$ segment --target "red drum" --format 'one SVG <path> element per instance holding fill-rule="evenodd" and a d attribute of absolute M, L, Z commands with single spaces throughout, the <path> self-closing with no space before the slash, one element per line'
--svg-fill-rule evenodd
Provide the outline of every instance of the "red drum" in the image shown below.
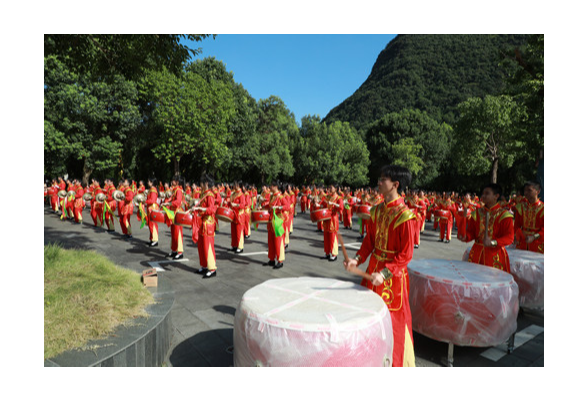
<path fill-rule="evenodd" d="M 270 219 L 270 215 L 269 211 L 265 210 L 258 210 L 252 212 L 252 221 L 255 223 L 261 223 L 268 222 Z"/>
<path fill-rule="evenodd" d="M 512 274 L 519 287 L 519 302 L 520 306 L 527 309 L 543 311 L 544 307 L 544 254 L 525 250 L 510 248 L 506 248 L 509 258 L 511 274 Z"/>
<path fill-rule="evenodd" d="M 177 225 L 190 228 L 192 227 L 193 218 L 192 214 L 184 211 L 179 210 L 175 212 L 174 223 L 176 225 Z"/>
<path fill-rule="evenodd" d="M 367 205 L 359 205 L 357 208 L 356 212 L 357 216 L 361 219 L 366 220 L 371 218 L 371 216 L 370 212 L 371 206 Z"/>
<path fill-rule="evenodd" d="M 162 210 L 151 209 L 149 213 L 149 217 L 151 221 L 159 223 L 163 223 L 165 222 L 164 213 Z"/>
<path fill-rule="evenodd" d="M 217 218 L 220 220 L 227 222 L 233 222 L 235 218 L 235 214 L 233 210 L 227 207 L 218 207 L 216 213 Z"/>
<path fill-rule="evenodd" d="M 438 218 L 445 219 L 446 219 L 450 218 L 451 214 L 452 213 L 448 210 L 438 209 L 434 211 L 434 216 Z"/>
<path fill-rule="evenodd" d="M 495 346 L 504 343 L 516 331 L 519 306 L 519 288 L 512 275 L 497 269 L 467 262 L 436 259 L 412 260 L 408 266 L 410 287 L 409 294 L 409 302 L 412 315 L 414 330 L 432 339 L 462 346 L 485 347 Z"/>
<path fill-rule="evenodd" d="M 381 297 L 370 290 L 354 283 L 325 278 L 300 277 L 268 280 L 250 289 L 244 293 L 235 313 L 233 335 L 234 351 L 233 360 L 236 367 L 270 366 L 299 367 L 352 367 L 369 366 L 374 367 L 391 366 L 393 340 L 392 323 L 388 309 Z"/>
<path fill-rule="evenodd" d="M 311 221 L 314 223 L 321 221 L 330 220 L 332 215 L 331 210 L 324 208 L 320 209 L 318 209 L 311 212 L 310 217 Z"/>

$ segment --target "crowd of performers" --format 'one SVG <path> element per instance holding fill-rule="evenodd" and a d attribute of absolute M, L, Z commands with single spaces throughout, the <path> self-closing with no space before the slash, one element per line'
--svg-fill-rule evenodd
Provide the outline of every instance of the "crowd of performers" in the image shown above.
<path fill-rule="evenodd" d="M 176 214 L 190 215 L 192 241 L 197 244 L 200 266 L 196 272 L 206 278 L 216 277 L 217 271 L 214 239 L 221 210 L 231 214 L 231 251 L 242 253 L 247 239 L 260 222 L 252 219 L 252 214 L 265 209 L 267 227 L 268 265 L 276 269 L 283 268 L 291 234 L 294 229 L 293 220 L 299 209 L 302 214 L 323 209 L 330 210 L 330 219 L 317 222 L 317 232 L 323 232 L 325 260 L 337 261 L 339 228 L 352 229 L 355 209 L 360 206 L 369 206 L 369 218 L 357 219 L 362 244 L 354 259 L 344 259 L 344 266 L 348 271 L 363 276 L 362 284 L 380 295 L 388 306 L 393 321 L 394 337 L 393 366 L 414 366 L 412 319 L 408 302 L 408 264 L 412 258 L 414 249 L 418 249 L 426 221 L 433 221 L 433 230 L 439 229 L 439 242 L 450 243 L 452 229 L 457 228 L 459 241 L 473 242 L 468 261 L 511 272 L 506 246 L 544 253 L 544 204 L 539 198 L 540 184 L 528 181 L 521 192 L 506 199 L 499 184 L 487 184 L 479 197 L 474 194 L 439 193 L 400 189 L 410 186 L 411 174 L 405 167 L 384 166 L 377 187 L 353 190 L 333 185 L 297 187 L 275 181 L 258 191 L 255 186 L 236 182 L 232 184 L 216 184 L 211 178 L 191 185 L 178 176 L 168 184 L 151 178 L 146 185 L 123 179 L 116 188 L 111 178 L 99 183 L 96 179 L 86 188 L 77 180 L 54 179 L 45 189 L 45 196 L 53 211 L 63 219 L 81 223 L 83 207 L 89 206 L 93 225 L 114 233 L 117 218 L 123 235 L 132 239 L 131 217 L 135 213 L 142 227 L 147 225 L 150 233 L 148 246 L 158 246 L 160 222 L 171 229 L 171 250 L 167 257 L 177 260 L 184 256 L 184 224 L 177 224 Z M 367 275 L 356 267 L 369 259 Z"/>

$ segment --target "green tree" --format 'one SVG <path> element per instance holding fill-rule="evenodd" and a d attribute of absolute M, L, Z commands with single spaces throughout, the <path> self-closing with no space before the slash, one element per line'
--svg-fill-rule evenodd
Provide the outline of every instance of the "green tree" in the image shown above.
<path fill-rule="evenodd" d="M 455 128 L 455 141 L 452 154 L 454 154 L 459 172 L 472 175 L 488 173 L 491 183 L 497 183 L 499 162 L 505 167 L 511 167 L 516 159 L 525 152 L 524 145 L 517 128 L 525 116 L 524 109 L 509 96 L 492 96 L 488 95 L 483 98 L 471 98 L 458 105 L 460 115 Z"/>
<path fill-rule="evenodd" d="M 70 34 L 66 35 L 58 34 L 47 34 L 44 38 L 44 46 L 45 56 L 53 55 L 59 58 L 72 71 L 88 76 L 92 79 L 100 78 L 108 80 L 112 77 L 121 75 L 130 80 L 138 81 L 146 70 L 160 70 L 164 68 L 178 75 L 182 72 L 184 64 L 192 57 L 201 53 L 201 49 L 182 44 L 181 40 L 185 40 L 189 43 L 199 42 L 212 35 L 202 34 L 172 35 L 144 34 Z"/>
<path fill-rule="evenodd" d="M 53 56 L 45 58 L 44 100 L 45 108 L 45 156 L 56 169 L 45 172 L 56 173 L 64 172 L 57 165 L 66 165 L 69 157 L 81 162 L 83 175 L 82 180 L 86 184 L 90 175 L 94 172 L 104 173 L 112 171 L 119 163 L 122 143 L 126 138 L 128 132 L 136 128 L 140 122 L 140 116 L 137 100 L 138 93 L 134 83 L 127 81 L 121 75 L 113 76 L 111 81 L 93 81 L 86 75 L 80 75 L 69 70 L 66 65 Z"/>
<path fill-rule="evenodd" d="M 160 125 L 162 133 L 154 143 L 153 152 L 155 157 L 174 164 L 174 174 L 181 174 L 180 161 L 186 155 L 194 155 L 199 158 L 205 167 L 216 167 L 228 151 L 227 144 L 229 137 L 228 123 L 235 112 L 231 89 L 226 83 L 215 79 L 208 81 L 188 66 L 181 75 L 177 76 L 166 70 L 160 71 L 149 71 L 142 81 L 142 89 L 144 96 L 151 99 L 152 117 L 154 123 Z"/>
<path fill-rule="evenodd" d="M 298 129 L 294 115 L 280 98 L 272 95 L 268 98 L 258 100 L 257 105 L 257 119 L 256 130 L 257 134 L 251 137 L 248 141 L 248 145 L 257 153 L 253 155 L 254 164 L 258 172 L 259 180 L 264 183 L 276 179 L 286 180 L 294 175 L 294 167 L 289 148 L 289 137 L 297 133 Z"/>
<path fill-rule="evenodd" d="M 449 156 L 450 144 L 452 129 L 448 124 L 439 122 L 423 111 L 411 109 L 405 109 L 398 112 L 388 114 L 368 126 L 366 133 L 366 141 L 372 162 L 370 169 L 371 184 L 375 184 L 379 175 L 379 169 L 384 165 L 393 163 L 402 164 L 410 169 L 413 175 L 413 186 L 429 187 L 439 175 Z M 409 152 L 405 156 L 399 149 Z"/>
<path fill-rule="evenodd" d="M 369 155 L 368 150 L 357 131 L 348 124 L 337 121 L 331 124 L 321 123 L 319 116 L 308 116 L 302 118 L 301 122 L 299 150 L 297 154 L 296 164 L 300 166 L 297 171 L 300 183 L 331 184 L 341 184 L 358 187 L 368 183 L 367 173 L 369 162 Z"/>

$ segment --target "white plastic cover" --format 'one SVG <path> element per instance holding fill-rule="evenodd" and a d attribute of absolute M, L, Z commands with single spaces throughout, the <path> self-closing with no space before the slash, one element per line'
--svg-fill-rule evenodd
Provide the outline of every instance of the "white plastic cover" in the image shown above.
<path fill-rule="evenodd" d="M 519 305 L 523 308 L 538 310 L 543 311 L 544 307 L 544 254 L 518 249 L 506 248 L 509 258 L 511 272 L 519 287 Z"/>
<path fill-rule="evenodd" d="M 234 366 L 391 366 L 393 347 L 392 321 L 389 312 L 381 297 L 370 290 L 354 283 L 325 278 L 302 277 L 269 280 L 248 290 L 243 296 L 235 314 L 234 333 Z"/>
<path fill-rule="evenodd" d="M 517 249 L 513 247 L 506 247 L 509 258 L 511 273 L 519 287 L 519 304 L 521 308 L 543 312 L 544 308 L 544 254 L 523 250 Z M 470 250 L 469 246 L 464 253 L 463 260 L 467 261 Z"/>
<path fill-rule="evenodd" d="M 414 330 L 432 339 L 463 346 L 484 347 L 497 345 L 505 342 L 516 331 L 518 308 L 518 286 L 511 275 L 497 269 L 467 262 L 436 259 L 412 260 L 408 265 L 409 277 L 409 299 L 412 315 Z"/>

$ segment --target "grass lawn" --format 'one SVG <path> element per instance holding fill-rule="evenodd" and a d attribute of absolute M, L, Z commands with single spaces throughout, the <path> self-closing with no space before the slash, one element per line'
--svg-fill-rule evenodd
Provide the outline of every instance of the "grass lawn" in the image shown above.
<path fill-rule="evenodd" d="M 104 337 L 119 325 L 126 323 L 139 316 L 146 316 L 145 306 L 154 302 L 153 296 L 143 286 L 138 273 L 116 266 L 104 256 L 92 251 L 66 250 L 56 245 L 44 246 L 44 359 L 49 358 L 68 350 L 83 346 L 90 340 Z"/>

